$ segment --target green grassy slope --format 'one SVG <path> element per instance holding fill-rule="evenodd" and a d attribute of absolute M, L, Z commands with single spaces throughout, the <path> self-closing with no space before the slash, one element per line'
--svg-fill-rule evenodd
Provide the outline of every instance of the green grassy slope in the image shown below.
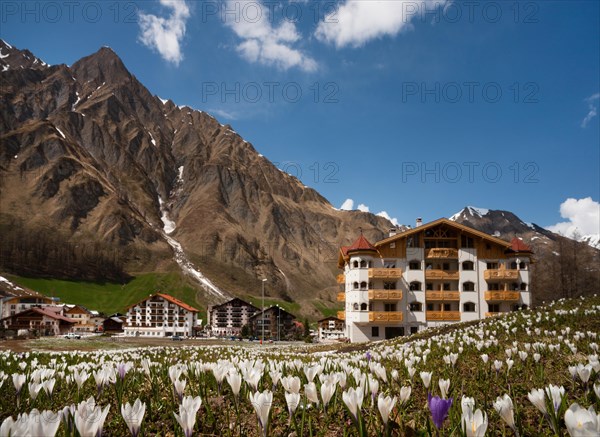
<path fill-rule="evenodd" d="M 205 315 L 206 309 L 197 300 L 196 291 L 180 273 L 144 273 L 137 276 L 127 283 L 123 284 L 113 283 L 98 283 L 22 277 L 7 275 L 8 279 L 15 283 L 32 289 L 51 297 L 59 297 L 62 303 L 79 304 L 93 310 L 97 310 L 106 314 L 111 314 L 117 312 L 123 312 L 127 306 L 135 303 L 147 296 L 157 291 L 165 292 L 199 309 L 201 318 Z"/>

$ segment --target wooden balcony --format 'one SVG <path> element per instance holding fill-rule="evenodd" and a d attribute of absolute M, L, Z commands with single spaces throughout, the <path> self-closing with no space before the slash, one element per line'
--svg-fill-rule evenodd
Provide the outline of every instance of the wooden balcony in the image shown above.
<path fill-rule="evenodd" d="M 485 291 L 485 301 L 520 301 L 520 291 Z"/>
<path fill-rule="evenodd" d="M 453 248 L 433 248 L 426 251 L 426 258 L 431 259 L 458 259 L 458 250 Z"/>
<path fill-rule="evenodd" d="M 368 272 L 368 277 L 375 279 L 399 279 L 402 275 L 402 269 L 398 268 L 370 268 Z"/>
<path fill-rule="evenodd" d="M 426 311 L 426 321 L 461 321 L 461 316 L 459 311 Z"/>
<path fill-rule="evenodd" d="M 337 301 L 340 302 L 344 302 L 345 300 L 345 293 L 343 292 L 339 292 L 341 293 L 337 293 Z"/>
<path fill-rule="evenodd" d="M 460 301 L 460 291 L 426 291 L 426 301 Z"/>
<path fill-rule="evenodd" d="M 486 318 L 497 316 L 504 313 L 500 312 L 486 312 L 485 315 Z"/>
<path fill-rule="evenodd" d="M 369 300 L 402 300 L 402 290 L 369 290 L 368 295 Z"/>
<path fill-rule="evenodd" d="M 498 281 L 507 280 L 517 280 L 519 276 L 519 271 L 510 269 L 489 269 L 484 271 L 484 279 L 488 281 L 490 280 L 494 281 L 494 280 Z"/>
<path fill-rule="evenodd" d="M 369 312 L 369 322 L 401 322 L 403 319 L 403 312 Z"/>
<path fill-rule="evenodd" d="M 338 274 L 336 278 L 336 282 L 339 284 L 344 284 L 345 282 L 345 275 L 343 274 Z"/>
<path fill-rule="evenodd" d="M 430 269 L 425 271 L 425 278 L 431 280 L 459 280 L 459 271 L 450 271 L 435 269 Z"/>
<path fill-rule="evenodd" d="M 345 318 L 345 311 L 338 311 L 337 314 L 337 318 L 341 320 L 345 320 L 346 316 Z"/>

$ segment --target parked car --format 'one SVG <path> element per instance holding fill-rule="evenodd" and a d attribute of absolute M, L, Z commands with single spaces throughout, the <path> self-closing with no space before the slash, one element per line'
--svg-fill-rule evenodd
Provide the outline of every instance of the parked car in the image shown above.
<path fill-rule="evenodd" d="M 183 339 L 183 337 L 179 335 L 174 335 L 171 337 L 172 341 L 182 341 Z"/>
<path fill-rule="evenodd" d="M 72 332 L 68 332 L 64 337 L 64 338 L 69 339 L 80 339 L 81 337 L 81 335 Z"/>

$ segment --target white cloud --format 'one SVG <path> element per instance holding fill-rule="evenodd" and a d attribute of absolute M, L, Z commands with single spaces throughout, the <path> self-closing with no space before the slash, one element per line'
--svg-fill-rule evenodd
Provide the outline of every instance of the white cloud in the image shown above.
<path fill-rule="evenodd" d="M 238 118 L 238 114 L 234 112 L 230 112 L 225 110 L 219 109 L 209 109 L 207 112 L 211 113 L 221 118 L 231 120 L 237 120 Z"/>
<path fill-rule="evenodd" d="M 359 211 L 364 212 L 369 212 L 369 207 L 363 204 L 359 204 L 357 208 Z"/>
<path fill-rule="evenodd" d="M 581 124 L 582 129 L 583 128 L 587 127 L 587 125 L 596 115 L 597 117 L 597 105 L 596 107 L 595 101 L 599 100 L 600 98 L 600 93 L 597 93 L 593 95 L 585 99 L 585 100 L 588 104 L 588 108 L 589 112 L 583 120 Z"/>
<path fill-rule="evenodd" d="M 242 57 L 252 63 L 257 63 L 278 68 L 282 70 L 287 70 L 293 67 L 297 67 L 305 71 L 311 72 L 317 69 L 317 61 L 292 46 L 302 38 L 297 31 L 295 23 L 288 21 L 281 22 L 278 26 L 274 27 L 272 22 L 273 18 L 269 14 L 269 8 L 265 7 L 260 0 L 226 0 L 223 15 L 223 20 L 226 26 L 232 29 L 237 36 L 243 40 L 235 47 Z"/>
<path fill-rule="evenodd" d="M 354 203 L 353 199 L 349 198 L 345 200 L 340 207 L 340 210 L 353 210 L 354 204 Z"/>
<path fill-rule="evenodd" d="M 562 234 L 566 236 L 571 237 L 575 231 L 581 236 L 594 235 L 600 234 L 600 203 L 589 197 L 581 199 L 569 198 L 560 205 L 560 209 L 561 217 L 569 220 L 567 221 L 558 223 L 554 225 L 547 227 L 550 231 Z"/>
<path fill-rule="evenodd" d="M 176 65 L 179 65 L 183 58 L 180 45 L 186 30 L 186 22 L 190 15 L 190 11 L 185 0 L 160 0 L 160 4 L 171 10 L 171 15 L 167 18 L 160 17 L 151 14 L 139 13 L 139 24 L 141 32 L 139 38 L 144 45 L 159 52 L 163 59 Z"/>
<path fill-rule="evenodd" d="M 398 222 L 397 218 L 393 218 L 389 216 L 389 215 L 386 211 L 382 211 L 378 213 L 375 215 L 385 218 L 391 222 L 395 226 L 399 226 L 399 222 Z"/>
<path fill-rule="evenodd" d="M 411 28 L 411 23 L 415 18 L 426 17 L 432 13 L 442 14 L 441 8 L 448 2 L 444 0 L 423 0 L 419 2 L 412 0 L 346 0 L 336 10 L 326 15 L 324 19 L 320 21 L 315 32 L 317 39 L 334 45 L 338 48 L 347 46 L 359 47 L 372 40 L 386 36 L 394 36 L 403 30 Z"/>

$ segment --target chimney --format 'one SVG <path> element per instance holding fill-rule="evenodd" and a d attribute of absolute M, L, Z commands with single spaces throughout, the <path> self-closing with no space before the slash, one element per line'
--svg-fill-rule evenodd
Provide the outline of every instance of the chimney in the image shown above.
<path fill-rule="evenodd" d="M 420 227 L 422 224 L 422 218 L 420 217 L 419 216 L 416 220 L 416 227 Z"/>
<path fill-rule="evenodd" d="M 397 228 L 390 228 L 389 231 L 389 237 L 395 236 L 397 233 Z"/>

